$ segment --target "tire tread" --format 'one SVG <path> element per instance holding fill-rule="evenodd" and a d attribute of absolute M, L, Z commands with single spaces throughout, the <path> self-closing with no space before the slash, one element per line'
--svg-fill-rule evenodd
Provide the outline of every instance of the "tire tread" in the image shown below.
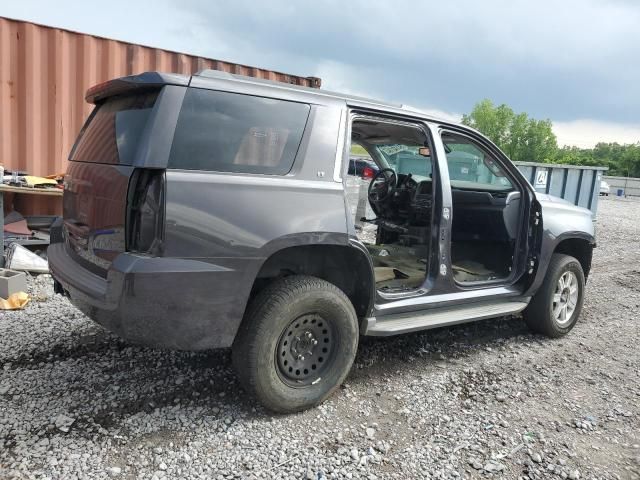
<path fill-rule="evenodd" d="M 258 293 L 255 298 L 251 301 L 235 339 L 232 350 L 232 362 L 241 385 L 247 392 L 256 397 L 269 409 L 278 412 L 290 412 L 300 410 L 304 408 L 295 409 L 287 405 L 271 402 L 268 394 L 261 392 L 257 382 L 258 360 L 256 354 L 261 340 L 271 333 L 272 327 L 270 320 L 273 315 L 281 311 L 295 299 L 311 292 L 329 292 L 338 298 L 350 312 L 357 325 L 357 318 L 352 304 L 344 292 L 334 285 L 322 279 L 310 276 L 294 275 L 275 280 Z M 319 404 L 337 388 L 339 383 L 314 403 Z"/>
<path fill-rule="evenodd" d="M 535 332 L 554 338 L 560 337 L 572 329 L 579 317 L 582 307 L 584 287 L 584 275 L 581 265 L 577 259 L 569 255 L 554 253 L 548 266 L 544 281 L 523 313 L 523 317 L 529 328 Z M 551 316 L 548 303 L 555 290 L 557 279 L 561 273 L 570 264 L 574 264 L 577 268 L 579 275 L 578 281 L 582 290 L 579 297 L 578 305 L 574 314 L 575 317 L 572 323 L 565 329 L 558 329 L 553 318 Z"/>

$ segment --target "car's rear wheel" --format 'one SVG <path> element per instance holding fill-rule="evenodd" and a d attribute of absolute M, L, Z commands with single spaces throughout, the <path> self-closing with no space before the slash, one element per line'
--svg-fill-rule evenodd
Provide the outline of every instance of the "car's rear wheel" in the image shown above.
<path fill-rule="evenodd" d="M 568 255 L 560 254 L 554 254 L 550 262 L 545 279 L 542 285 L 523 314 L 525 321 L 533 331 L 552 337 L 559 337 L 569 332 L 575 325 L 582 310 L 585 282 L 583 270 L 578 260 Z"/>
<path fill-rule="evenodd" d="M 233 363 L 241 383 L 246 390 L 257 397 L 260 402 L 271 410 L 283 413 L 299 411 L 321 403 L 343 382 L 351 367 L 357 350 L 359 331 L 356 313 L 350 301 L 342 291 L 332 284 L 318 278 L 306 276 L 291 276 L 276 280 L 260 292 L 250 305 L 234 342 L 232 354 Z"/>

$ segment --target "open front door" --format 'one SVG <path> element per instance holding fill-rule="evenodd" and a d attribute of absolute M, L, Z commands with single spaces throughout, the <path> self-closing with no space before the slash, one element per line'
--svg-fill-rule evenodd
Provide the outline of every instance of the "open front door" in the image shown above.
<path fill-rule="evenodd" d="M 509 170 L 507 163 L 501 160 L 499 154 L 480 141 L 466 134 L 445 130 L 440 133 L 446 155 L 452 206 L 451 219 L 451 264 L 452 276 L 456 286 L 463 289 L 513 283 L 521 276 L 527 257 L 529 238 L 528 228 L 531 199 L 528 190 L 520 178 Z"/>

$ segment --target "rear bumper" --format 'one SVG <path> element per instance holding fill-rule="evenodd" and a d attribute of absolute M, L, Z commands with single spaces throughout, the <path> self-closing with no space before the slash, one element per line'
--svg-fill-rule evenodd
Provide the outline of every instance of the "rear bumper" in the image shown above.
<path fill-rule="evenodd" d="M 55 243 L 48 248 L 48 255 L 51 272 L 57 284 L 55 288 L 64 290 L 74 305 L 93 320 L 127 340 L 146 345 L 185 350 L 198 350 L 231 346 L 242 317 L 249 294 L 248 288 L 238 287 L 252 284 L 248 277 L 252 268 L 232 268 L 196 260 L 141 256 L 127 253 L 120 254 L 111 265 L 106 278 L 93 274 L 77 263 L 69 254 L 65 243 Z"/>

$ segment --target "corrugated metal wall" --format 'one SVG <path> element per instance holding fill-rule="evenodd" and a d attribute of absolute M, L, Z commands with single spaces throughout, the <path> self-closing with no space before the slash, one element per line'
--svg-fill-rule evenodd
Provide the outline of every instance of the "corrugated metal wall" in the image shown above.
<path fill-rule="evenodd" d="M 189 74 L 207 68 L 312 87 L 320 87 L 320 79 L 313 77 L 302 77 L 127 43 L 0 17 L 0 161 L 7 169 L 16 168 L 37 175 L 46 175 L 65 171 L 67 158 L 75 138 L 92 107 L 84 101 L 85 92 L 89 87 L 112 78 L 149 71 L 159 71 Z"/>
<path fill-rule="evenodd" d="M 618 191 L 622 190 L 621 194 L 625 196 L 640 196 L 640 178 L 625 177 L 613 176 L 605 176 L 604 180 L 608 182 L 610 186 L 610 195 L 618 195 Z"/>
<path fill-rule="evenodd" d="M 597 211 L 600 186 L 603 172 L 609 169 L 605 167 L 596 167 L 525 162 L 514 162 L 536 191 L 562 198 L 576 205 L 589 209 L 595 214 Z"/>

